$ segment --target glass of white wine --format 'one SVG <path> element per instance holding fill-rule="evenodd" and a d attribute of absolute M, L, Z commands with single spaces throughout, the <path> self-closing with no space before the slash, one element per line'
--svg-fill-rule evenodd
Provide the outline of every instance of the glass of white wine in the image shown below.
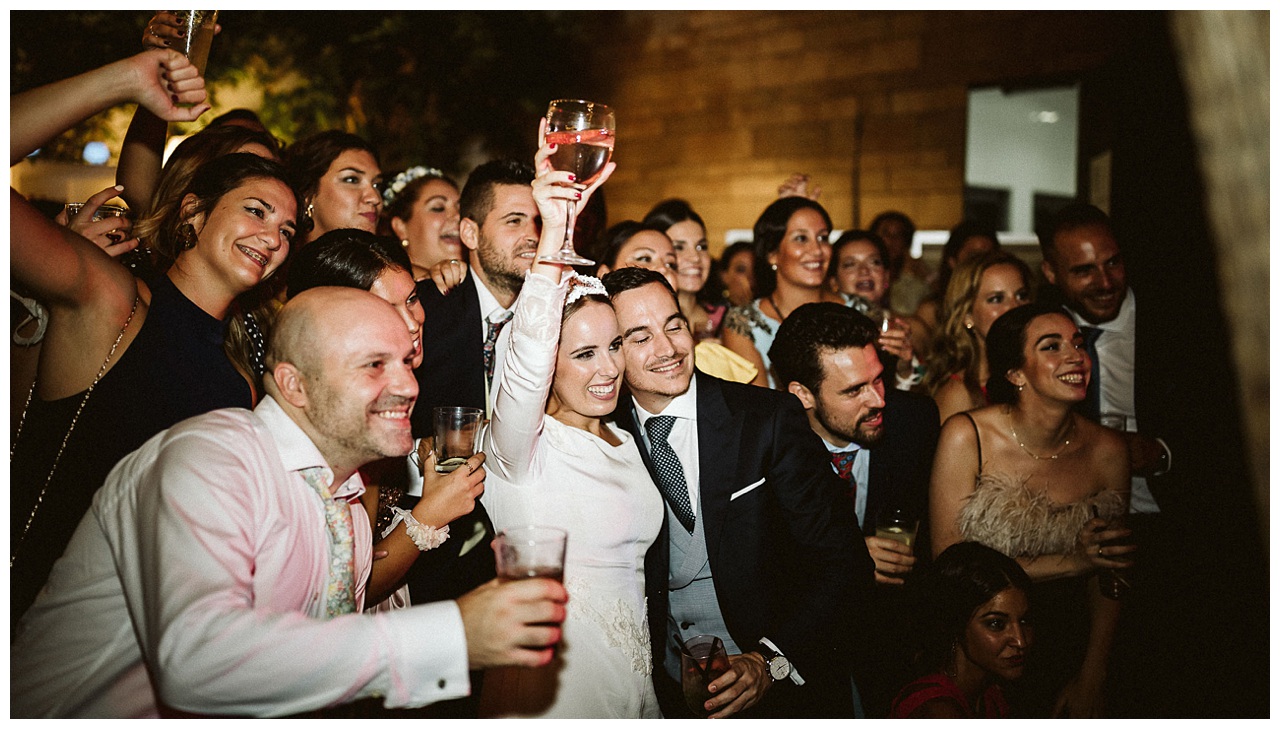
<path fill-rule="evenodd" d="M 549 157 L 554 170 L 572 172 L 575 176 L 575 187 L 582 190 L 594 183 L 610 160 L 613 153 L 616 121 L 613 112 L 607 105 L 583 100 L 555 100 L 548 106 L 545 142 L 557 145 L 557 150 Z M 562 248 L 555 254 L 538 257 L 539 261 L 578 266 L 591 266 L 594 262 L 578 254 L 574 247 L 573 236 L 577 206 L 575 201 L 568 201 L 568 216 L 565 237 Z"/>

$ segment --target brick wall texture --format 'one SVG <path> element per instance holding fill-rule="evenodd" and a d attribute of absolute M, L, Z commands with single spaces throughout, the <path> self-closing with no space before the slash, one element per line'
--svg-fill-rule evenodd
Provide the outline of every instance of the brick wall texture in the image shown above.
<path fill-rule="evenodd" d="M 726 228 L 749 228 L 789 173 L 806 171 L 823 189 L 822 199 L 837 228 L 865 226 L 876 213 L 891 208 L 909 213 L 921 228 L 946 229 L 959 222 L 962 210 L 967 92 L 972 87 L 999 84 L 1031 86 L 1071 82 L 1105 62 L 1117 42 L 1113 12 L 754 11 L 632 12 L 621 13 L 611 32 L 617 36 L 599 50 L 600 87 L 618 115 L 617 172 L 607 187 L 611 221 L 640 217 L 659 199 L 684 196 L 705 217 L 714 253 L 719 251 Z"/>

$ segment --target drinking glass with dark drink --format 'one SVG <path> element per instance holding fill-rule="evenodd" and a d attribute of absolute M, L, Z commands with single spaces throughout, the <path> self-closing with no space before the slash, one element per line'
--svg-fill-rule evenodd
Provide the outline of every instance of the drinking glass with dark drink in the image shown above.
<path fill-rule="evenodd" d="M 527 526 L 501 530 L 492 541 L 495 556 L 497 578 L 504 580 L 514 580 L 534 578 L 549 578 L 563 583 L 564 562 L 567 539 L 567 531 L 558 528 L 539 526 Z"/>
<path fill-rule="evenodd" d="M 203 76 L 205 72 L 213 38 L 217 24 L 218 10 L 180 10 L 175 12 L 183 29 L 183 35 L 179 40 L 176 49 L 185 55 Z"/>
<path fill-rule="evenodd" d="M 681 643 L 681 684 L 686 703 L 691 711 L 699 718 L 705 718 L 710 714 L 705 707 L 705 703 L 712 695 L 707 686 L 729 670 L 729 662 L 722 640 L 716 636 L 706 635 L 696 635 Z"/>
<path fill-rule="evenodd" d="M 558 146 L 549 159 L 554 169 L 573 173 L 575 177 L 575 188 L 582 190 L 594 183 L 611 159 L 614 146 L 615 122 L 613 111 L 607 105 L 581 100 L 555 100 L 548 107 L 545 141 Z M 577 254 L 574 247 L 573 236 L 576 213 L 576 201 L 568 201 L 568 217 L 565 238 L 560 251 L 553 255 L 539 257 L 539 261 L 578 266 L 591 266 L 594 262 Z"/>

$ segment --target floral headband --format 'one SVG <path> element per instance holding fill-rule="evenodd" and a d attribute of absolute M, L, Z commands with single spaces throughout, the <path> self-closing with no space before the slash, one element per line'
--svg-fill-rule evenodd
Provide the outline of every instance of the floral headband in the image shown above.
<path fill-rule="evenodd" d="M 607 296 L 607 290 L 599 279 L 595 277 L 572 273 L 570 279 L 570 287 L 566 297 L 565 306 L 571 304 L 578 299 L 588 295 L 602 295 Z"/>
<path fill-rule="evenodd" d="M 445 174 L 441 169 L 416 166 L 397 174 L 385 188 L 383 192 L 384 207 L 389 206 L 408 184 L 420 178 L 429 176 L 441 178 L 446 178 Z"/>

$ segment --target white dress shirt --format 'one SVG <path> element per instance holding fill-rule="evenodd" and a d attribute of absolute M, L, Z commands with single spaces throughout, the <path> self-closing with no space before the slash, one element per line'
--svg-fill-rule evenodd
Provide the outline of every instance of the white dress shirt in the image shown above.
<path fill-rule="evenodd" d="M 298 425 L 268 395 L 254 410 L 222 409 L 189 419 L 155 436 L 119 463 L 100 489 L 40 596 L 21 622 L 11 652 L 11 698 L 14 717 L 143 717 L 160 715 L 166 707 L 183 712 L 220 715 L 288 715 L 380 694 L 388 707 L 417 706 L 468 694 L 466 639 L 456 603 L 446 602 L 374 615 L 353 614 L 325 620 L 325 598 L 329 569 L 329 540 L 322 501 L 298 471 L 328 464 Z M 354 502 L 357 607 L 371 568 L 370 522 Z M 337 496 L 355 500 L 364 489 L 358 473 L 337 489 Z"/>
<path fill-rule="evenodd" d="M 675 421 L 667 441 L 679 459 L 683 470 L 693 513 L 696 518 L 699 511 L 699 479 L 700 475 L 697 421 L 697 411 L 696 376 L 690 380 L 689 390 L 672 400 L 661 413 L 650 413 L 634 400 L 639 428 L 647 453 L 652 451 L 645 422 L 658 414 L 675 417 Z"/>
<path fill-rule="evenodd" d="M 487 339 L 489 323 L 501 319 L 510 310 L 501 306 L 495 297 L 480 278 L 476 277 L 475 281 L 481 318 L 479 323 L 482 343 Z M 486 383 L 486 417 L 491 417 L 493 398 L 491 392 L 494 383 L 501 382 L 501 375 L 511 338 L 509 322 L 500 331 L 495 344 L 494 357 L 494 369 L 492 381 Z"/>
<path fill-rule="evenodd" d="M 1136 300 L 1133 290 L 1129 288 L 1117 315 L 1113 320 L 1099 324 L 1093 324 L 1086 321 L 1073 310 L 1068 311 L 1078 327 L 1094 327 L 1102 330 L 1095 344 L 1100 362 L 1095 363 L 1095 372 L 1099 379 L 1099 413 L 1124 416 L 1126 431 L 1138 432 L 1135 399 L 1136 325 Z M 1131 481 L 1130 511 L 1136 513 L 1156 513 L 1160 511 L 1144 477 L 1133 477 Z"/>

